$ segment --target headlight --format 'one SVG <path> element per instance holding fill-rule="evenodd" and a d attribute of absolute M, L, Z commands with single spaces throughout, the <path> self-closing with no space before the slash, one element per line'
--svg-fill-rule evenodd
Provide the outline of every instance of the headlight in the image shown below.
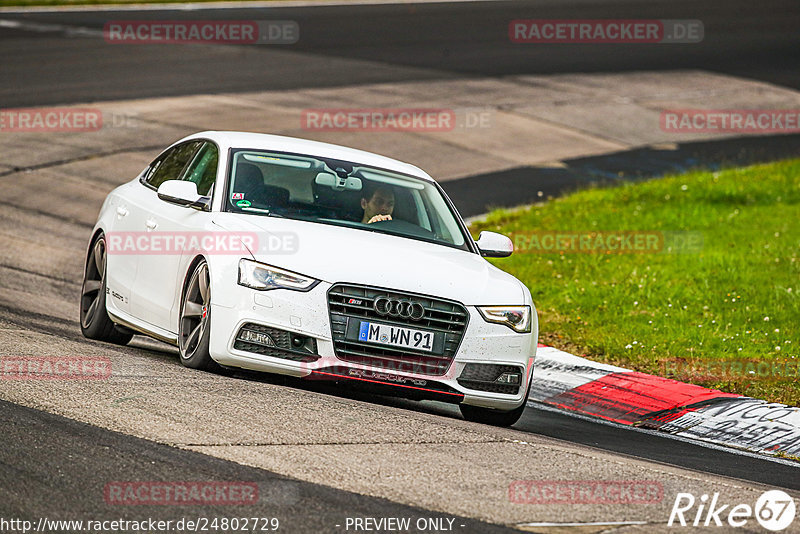
<path fill-rule="evenodd" d="M 480 313 L 486 321 L 505 325 L 517 332 L 522 333 L 527 333 L 531 332 L 531 310 L 530 306 L 483 306 L 477 308 Z"/>
<path fill-rule="evenodd" d="M 241 259 L 239 263 L 238 284 L 257 290 L 286 289 L 301 291 L 308 291 L 319 283 L 318 280 L 296 273 L 250 260 L 246 259 Z"/>

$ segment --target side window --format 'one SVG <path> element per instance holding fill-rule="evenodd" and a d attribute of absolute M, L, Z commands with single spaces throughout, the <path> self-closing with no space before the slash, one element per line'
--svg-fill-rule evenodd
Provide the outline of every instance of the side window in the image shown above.
<path fill-rule="evenodd" d="M 218 150 L 215 144 L 211 142 L 205 142 L 203 146 L 198 151 L 182 179 L 193 182 L 197 185 L 198 194 L 207 196 L 216 179 L 218 163 Z"/>
<path fill-rule="evenodd" d="M 172 148 L 162 155 L 152 164 L 145 181 L 150 187 L 158 188 L 164 181 L 172 179 L 180 179 L 183 170 L 198 148 L 204 142 L 200 141 L 190 141 Z"/>

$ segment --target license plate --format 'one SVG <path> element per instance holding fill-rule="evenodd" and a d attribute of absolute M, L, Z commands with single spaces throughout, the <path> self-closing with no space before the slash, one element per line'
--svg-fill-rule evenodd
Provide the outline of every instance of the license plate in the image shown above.
<path fill-rule="evenodd" d="M 361 321 L 358 332 L 358 340 L 364 342 L 401 347 L 424 351 L 433 352 L 436 340 L 434 332 L 425 331 L 409 328 L 364 321 Z"/>

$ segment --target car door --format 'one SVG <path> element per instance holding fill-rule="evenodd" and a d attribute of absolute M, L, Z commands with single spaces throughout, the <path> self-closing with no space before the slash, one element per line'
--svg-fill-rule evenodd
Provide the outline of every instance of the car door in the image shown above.
<path fill-rule="evenodd" d="M 152 250 L 153 234 L 157 229 L 152 222 L 154 217 L 166 203 L 157 198 L 157 188 L 166 180 L 179 179 L 199 147 L 204 143 L 200 140 L 192 140 L 174 146 L 162 153 L 151 165 L 149 170 L 136 186 L 126 195 L 128 227 L 136 242 L 135 275 L 130 288 L 130 313 L 137 319 L 152 324 L 156 324 L 155 306 L 148 303 L 143 293 L 149 294 L 145 286 L 147 282 L 139 273 L 143 257 L 163 260 L 169 257 Z"/>
<path fill-rule="evenodd" d="M 121 312 L 126 314 L 130 313 L 130 299 L 138 264 L 138 251 L 136 250 L 134 238 L 142 223 L 141 213 L 132 207 L 136 204 L 137 189 L 144 187 L 138 182 L 133 182 L 122 187 L 109 200 L 113 216 L 105 229 L 106 233 L 107 260 L 106 269 L 106 307 L 113 314 Z M 154 161 L 140 176 L 140 180 L 144 179 L 158 161 Z"/>
<path fill-rule="evenodd" d="M 146 230 L 152 236 L 161 237 L 157 249 L 139 256 L 135 285 L 136 290 L 131 299 L 131 309 L 135 315 L 162 329 L 176 333 L 177 319 L 177 310 L 173 313 L 182 285 L 187 259 L 182 256 L 182 250 L 176 245 L 178 237 L 188 238 L 204 230 L 211 217 L 210 212 L 171 203 L 158 198 L 156 191 L 151 190 L 150 209 L 147 213 L 144 223 Z M 187 147 L 180 155 L 181 159 L 191 155 L 178 175 L 171 171 L 165 179 L 181 179 L 197 184 L 198 194 L 205 196 L 211 193 L 218 171 L 219 151 L 214 142 L 200 141 L 195 148 Z"/>

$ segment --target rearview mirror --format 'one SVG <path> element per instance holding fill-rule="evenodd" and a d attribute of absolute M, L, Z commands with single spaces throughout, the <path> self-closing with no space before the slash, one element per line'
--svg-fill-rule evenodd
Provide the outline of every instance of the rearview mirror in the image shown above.
<path fill-rule="evenodd" d="M 157 192 L 159 199 L 171 203 L 203 210 L 208 211 L 210 208 L 210 197 L 204 196 L 200 196 L 197 191 L 197 185 L 193 182 L 181 180 L 167 180 L 159 186 Z"/>
<path fill-rule="evenodd" d="M 335 190 L 340 191 L 344 190 L 359 191 L 362 189 L 362 182 L 360 178 L 354 177 L 340 177 L 331 173 L 321 172 L 316 175 L 315 182 L 316 184 L 330 187 Z"/>
<path fill-rule="evenodd" d="M 498 233 L 486 231 L 482 231 L 476 243 L 481 252 L 481 255 L 485 257 L 509 257 L 513 252 L 513 242 L 507 237 Z"/>

